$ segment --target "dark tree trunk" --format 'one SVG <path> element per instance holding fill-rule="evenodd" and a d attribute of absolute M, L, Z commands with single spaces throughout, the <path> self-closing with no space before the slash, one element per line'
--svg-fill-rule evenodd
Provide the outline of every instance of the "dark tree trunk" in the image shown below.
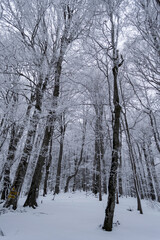
<path fill-rule="evenodd" d="M 113 220 L 115 205 L 115 198 L 117 183 L 117 173 L 118 163 L 119 139 L 119 132 L 120 116 L 121 108 L 118 103 L 117 103 L 115 107 L 115 121 L 113 131 L 113 141 L 112 160 L 110 173 L 108 189 L 108 200 L 107 207 L 105 213 L 105 218 L 103 226 L 103 229 L 107 231 L 112 231 Z"/>
<path fill-rule="evenodd" d="M 43 171 L 43 167 L 45 163 L 46 157 L 47 159 L 48 148 L 52 135 L 53 131 L 49 123 L 51 123 L 51 122 L 50 118 L 48 122 L 47 120 L 47 125 L 45 129 L 45 132 L 43 140 L 42 145 L 39 156 L 37 162 L 36 166 L 32 180 L 29 192 L 26 200 L 24 204 L 24 207 L 28 206 L 33 208 L 37 207 L 37 203 L 36 200 L 38 196 L 39 190 L 39 188 L 41 181 Z"/>
<path fill-rule="evenodd" d="M 64 137 L 66 128 L 65 124 L 62 123 L 62 116 L 61 118 L 61 128 L 60 126 L 61 130 L 60 145 L 59 155 L 58 162 L 57 170 L 56 179 L 56 183 L 55 188 L 54 195 L 59 193 L 60 191 L 60 184 L 61 172 L 61 168 L 63 155 L 63 151 Z"/>
<path fill-rule="evenodd" d="M 87 161 L 84 157 L 84 168 L 82 170 L 82 189 L 85 193 L 86 189 L 86 183 L 87 185 L 86 180 L 86 167 L 85 166 Z"/>
<path fill-rule="evenodd" d="M 117 188 L 119 196 L 122 196 L 123 195 L 123 191 L 122 178 L 122 152 L 121 154 L 122 146 L 122 132 L 121 130 L 120 132 L 120 143 L 119 158 L 119 164 L 118 168 L 119 166 L 118 177 L 118 190 Z M 121 129 L 121 128 L 120 126 L 120 131 Z"/>
<path fill-rule="evenodd" d="M 47 161 L 46 165 L 46 170 L 44 183 L 43 196 L 46 196 L 47 195 L 48 181 L 50 170 L 49 172 L 52 160 L 52 137 L 51 139 L 49 151 L 48 163 Z"/>
<path fill-rule="evenodd" d="M 113 99 L 114 111 L 112 114 L 113 119 L 112 120 L 113 126 L 112 124 L 113 130 L 113 136 L 112 155 L 112 159 L 110 172 L 108 190 L 108 201 L 107 206 L 105 212 L 105 217 L 103 227 L 104 230 L 108 231 L 112 231 L 113 219 L 115 207 L 115 198 L 117 187 L 117 177 L 118 161 L 119 157 L 120 141 L 119 136 L 120 138 L 120 121 L 121 107 L 119 103 L 119 99 L 118 80 L 118 74 L 119 68 L 123 63 L 123 58 L 121 54 L 121 61 L 119 56 L 119 52 L 117 49 L 117 42 L 116 27 L 114 21 L 114 13 L 112 9 L 110 9 L 111 11 L 110 17 L 111 29 L 111 44 L 113 49 L 112 52 L 112 58 L 113 66 L 112 70 L 113 76 Z"/>
<path fill-rule="evenodd" d="M 4 177 L 3 182 L 4 180 L 3 187 L 3 188 L 1 196 L 1 200 L 6 200 L 8 195 L 11 183 L 10 180 L 10 167 L 7 167 L 6 165 L 4 173 Z"/>
<path fill-rule="evenodd" d="M 113 220 L 115 205 L 115 199 L 117 184 L 117 174 L 118 162 L 119 156 L 118 156 L 120 145 L 119 139 L 120 125 L 120 118 L 121 108 L 119 104 L 119 97 L 117 81 L 118 75 L 118 67 L 116 64 L 113 68 L 114 84 L 114 100 L 113 98 L 114 106 L 114 110 L 115 116 L 114 116 L 113 135 L 113 142 L 112 159 L 110 173 L 108 189 L 108 200 L 107 207 L 105 211 L 105 218 L 103 226 L 103 229 L 107 231 L 112 231 Z"/>
<path fill-rule="evenodd" d="M 92 192 L 96 195 L 98 192 L 99 194 L 99 201 L 102 201 L 102 173 L 101 166 L 103 162 L 104 152 L 104 143 L 103 128 L 102 124 L 103 118 L 103 105 L 99 104 L 100 105 L 95 105 L 96 118 L 95 127 L 95 149 L 94 164 L 93 169 L 94 167 L 93 178 L 93 183 Z M 105 175 L 105 168 L 103 172 Z"/>

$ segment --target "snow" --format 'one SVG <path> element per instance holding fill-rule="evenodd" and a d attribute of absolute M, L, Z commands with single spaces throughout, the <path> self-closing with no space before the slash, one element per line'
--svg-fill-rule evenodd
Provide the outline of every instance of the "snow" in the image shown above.
<path fill-rule="evenodd" d="M 15 212 L 10 211 L 0 216 L 0 226 L 6 236 L 0 237 L 0 239 L 9 240 L 160 240 L 160 212 L 157 208 L 153 208 L 149 202 L 145 201 L 142 202 L 144 214 L 140 215 L 136 210 L 136 199 L 132 198 L 120 198 L 120 204 L 116 205 L 116 209 L 114 219 L 115 224 L 112 232 L 103 231 L 101 228 L 104 218 L 104 214 L 107 200 L 107 196 L 103 196 L 103 201 L 101 202 L 91 194 L 87 195 L 83 193 L 70 193 L 66 194 L 57 195 L 54 201 L 52 200 L 53 196 L 49 195 L 46 197 L 39 197 L 39 207 L 35 210 L 31 208 L 23 208 L 22 205 L 25 199 L 20 199 L 19 207 Z M 118 221 L 120 225 L 115 223 Z"/>

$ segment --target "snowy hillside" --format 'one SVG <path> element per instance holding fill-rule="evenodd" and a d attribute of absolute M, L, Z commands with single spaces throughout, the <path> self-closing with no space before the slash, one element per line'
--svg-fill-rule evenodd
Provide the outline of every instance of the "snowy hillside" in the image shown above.
<path fill-rule="evenodd" d="M 25 199 L 21 199 L 18 209 L 13 212 L 8 212 L 0 216 L 0 225 L 5 235 L 5 236 L 0 239 L 9 240 L 160 240 L 160 211 L 157 211 L 148 201 L 142 201 L 144 214 L 140 215 L 136 210 L 136 199 L 132 198 L 120 198 L 120 204 L 116 206 L 116 210 L 114 220 L 115 224 L 112 232 L 106 232 L 101 229 L 101 225 L 104 219 L 104 213 L 106 205 L 107 197 L 103 196 L 103 201 L 99 202 L 94 196 L 81 193 L 71 194 L 59 194 L 53 202 L 51 194 L 46 197 L 39 197 L 39 207 L 34 210 L 31 208 L 23 208 L 22 205 Z"/>

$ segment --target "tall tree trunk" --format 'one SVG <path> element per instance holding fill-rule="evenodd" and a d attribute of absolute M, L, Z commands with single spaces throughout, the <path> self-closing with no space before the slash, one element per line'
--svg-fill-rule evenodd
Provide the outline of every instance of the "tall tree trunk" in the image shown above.
<path fill-rule="evenodd" d="M 117 188 L 119 196 L 122 196 L 123 195 L 123 191 L 122 178 L 122 131 L 120 126 L 120 145 L 119 160 L 119 164 L 118 168 L 119 166 L 118 171 L 119 169 L 118 174 L 118 190 Z"/>
<path fill-rule="evenodd" d="M 61 121 L 61 127 L 60 125 L 61 130 L 60 145 L 59 155 L 58 162 L 57 170 L 56 179 L 56 183 L 54 193 L 54 195 L 59 193 L 60 191 L 59 186 L 60 188 L 60 184 L 61 170 L 62 160 L 63 154 L 63 150 L 64 138 L 66 127 L 64 123 L 63 125 Z"/>
<path fill-rule="evenodd" d="M 120 138 L 120 121 L 121 107 L 119 103 L 118 79 L 118 74 L 119 68 L 123 63 L 123 59 L 121 54 L 121 59 L 120 61 L 119 55 L 119 51 L 117 50 L 118 32 L 118 26 L 116 26 L 114 20 L 115 16 L 113 10 L 110 4 L 110 11 L 111 35 L 111 42 L 113 50 L 112 55 L 113 68 L 112 69 L 114 83 L 113 81 L 113 95 L 114 115 L 112 120 L 113 122 L 113 138 L 112 155 L 112 159 L 110 172 L 108 190 L 108 201 L 107 206 L 105 212 L 105 217 L 103 227 L 104 230 L 108 231 L 112 231 L 113 219 L 115 207 L 115 198 L 117 186 L 117 177 L 118 161 L 119 157 L 120 141 L 119 136 Z"/>
<path fill-rule="evenodd" d="M 125 129 L 128 145 L 130 158 L 131 164 L 134 180 L 134 185 L 136 193 L 137 201 L 137 210 L 140 211 L 140 214 L 144 214 L 143 213 L 141 202 L 140 196 L 139 183 L 137 173 L 135 160 L 134 153 L 132 148 L 132 144 L 130 134 L 127 120 L 126 113 L 122 114 L 124 115 L 125 127 Z"/>
<path fill-rule="evenodd" d="M 114 84 L 114 100 L 113 98 L 114 106 L 114 111 L 115 117 L 114 115 L 113 135 L 113 142 L 112 155 L 112 159 L 110 173 L 108 189 L 108 201 L 107 206 L 105 212 L 105 218 L 103 226 L 103 229 L 107 231 L 112 231 L 113 220 L 115 205 L 115 199 L 117 184 L 117 173 L 118 165 L 119 153 L 120 143 L 119 139 L 120 125 L 120 119 L 121 107 L 119 103 L 119 97 L 117 79 L 118 81 L 118 70 L 119 66 L 114 62 L 113 70 Z M 118 59 L 118 54 L 115 58 L 115 53 L 114 55 L 115 59 Z"/>
<path fill-rule="evenodd" d="M 50 167 L 52 162 L 52 137 L 51 139 L 49 151 L 48 162 L 46 164 L 46 170 L 44 183 L 43 196 L 46 196 L 47 195 L 48 181 L 50 171 Z"/>
<path fill-rule="evenodd" d="M 94 194 L 100 193 L 99 194 L 99 201 L 102 201 L 102 173 L 101 166 L 103 161 L 104 153 L 104 143 L 103 128 L 102 124 L 103 118 L 103 106 L 102 104 L 99 104 L 95 105 L 96 118 L 95 127 L 95 149 L 94 164 L 93 169 L 94 167 L 93 178 L 93 188 L 92 190 Z"/>

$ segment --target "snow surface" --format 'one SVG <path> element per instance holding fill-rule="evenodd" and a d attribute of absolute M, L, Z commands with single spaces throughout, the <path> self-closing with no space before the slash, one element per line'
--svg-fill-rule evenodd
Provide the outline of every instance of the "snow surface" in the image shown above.
<path fill-rule="evenodd" d="M 0 239 L 9 240 L 160 240 L 160 209 L 158 212 L 158 208 L 153 208 L 151 204 L 148 202 L 143 201 L 143 208 L 144 214 L 140 215 L 136 210 L 136 199 L 132 198 L 120 198 L 120 204 L 116 206 L 116 210 L 114 220 L 115 223 L 119 222 L 120 224 L 114 224 L 113 232 L 106 232 L 101 229 L 101 225 L 103 224 L 105 207 L 106 208 L 107 196 L 103 196 L 103 201 L 99 203 L 98 199 L 91 195 L 86 195 L 83 193 L 70 193 L 66 194 L 57 195 L 54 201 L 52 200 L 53 196 L 41 197 L 39 199 L 39 207 L 35 210 L 31 208 L 23 208 L 22 205 L 25 199 L 20 199 L 20 203 L 18 209 L 13 212 L 8 212 L 0 216 L 0 226 L 6 236 L 0 237 Z M 130 208 L 133 211 L 129 211 Z"/>

